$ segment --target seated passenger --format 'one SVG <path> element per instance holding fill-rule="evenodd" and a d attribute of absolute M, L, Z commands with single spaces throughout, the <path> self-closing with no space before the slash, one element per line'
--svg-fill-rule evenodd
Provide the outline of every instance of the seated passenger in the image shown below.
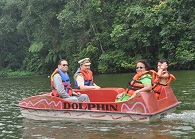
<path fill-rule="evenodd" d="M 116 102 L 120 102 L 125 101 L 133 97 L 137 94 L 140 94 L 142 92 L 147 92 L 149 93 L 151 91 L 152 87 L 152 77 L 149 71 L 149 65 L 146 60 L 138 60 L 136 63 L 136 73 L 137 73 L 129 83 L 127 88 L 125 92 L 117 95 L 117 97 L 115 101 Z"/>
<path fill-rule="evenodd" d="M 91 64 L 89 60 L 90 60 L 89 58 L 85 58 L 77 62 L 80 64 L 80 68 L 78 68 L 78 69 L 74 75 L 74 78 L 73 76 L 75 83 L 75 85 L 77 89 L 86 90 L 95 89 L 99 89 L 100 87 L 95 84 L 93 80 L 93 74 L 91 70 L 90 71 L 90 66 Z"/>
<path fill-rule="evenodd" d="M 90 100 L 87 94 L 82 94 L 79 92 L 75 92 L 73 91 L 71 86 L 69 77 L 67 73 L 68 69 L 68 62 L 66 60 L 62 59 L 58 62 L 58 68 L 52 73 L 51 78 L 52 94 L 54 96 L 60 97 L 67 100 L 77 102 L 90 102 Z"/>
<path fill-rule="evenodd" d="M 172 77 L 175 81 L 176 79 L 173 75 L 169 73 L 167 69 L 168 67 L 168 61 L 165 59 L 160 59 L 158 62 L 158 67 L 157 65 L 158 70 L 156 80 L 155 78 L 154 83 L 152 89 L 155 93 L 157 99 L 159 99 L 159 96 L 163 86 L 171 85 L 170 84 L 170 83 L 172 79 Z"/>

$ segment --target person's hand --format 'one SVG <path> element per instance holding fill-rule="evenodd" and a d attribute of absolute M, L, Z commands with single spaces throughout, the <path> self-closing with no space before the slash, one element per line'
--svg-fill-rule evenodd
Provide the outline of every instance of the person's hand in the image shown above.
<path fill-rule="evenodd" d="M 168 67 L 166 62 L 163 62 L 162 66 L 161 64 L 161 69 L 166 69 Z"/>
<path fill-rule="evenodd" d="M 80 96 L 82 94 L 79 92 L 77 92 L 77 96 Z"/>
<path fill-rule="evenodd" d="M 76 96 L 80 96 L 82 94 L 79 92 L 74 92 L 75 97 Z"/>
<path fill-rule="evenodd" d="M 123 93 L 120 94 L 119 95 L 118 93 L 117 98 L 121 98 L 123 94 Z"/>
<path fill-rule="evenodd" d="M 96 90 L 97 89 L 100 89 L 102 87 L 98 86 L 94 86 Z"/>

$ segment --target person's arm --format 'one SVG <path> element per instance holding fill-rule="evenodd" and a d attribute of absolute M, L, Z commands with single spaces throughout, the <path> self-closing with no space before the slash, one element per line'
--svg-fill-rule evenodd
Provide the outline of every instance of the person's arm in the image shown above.
<path fill-rule="evenodd" d="M 86 90 L 95 89 L 99 89 L 100 87 L 95 84 L 94 86 L 90 86 L 84 85 L 84 77 L 80 74 L 78 75 L 77 75 L 76 79 L 77 83 L 81 90 Z"/>
<path fill-rule="evenodd" d="M 170 76 L 170 74 L 166 71 L 164 71 L 160 77 L 161 78 L 168 79 Z"/>
<path fill-rule="evenodd" d="M 165 61 L 161 66 L 160 69 L 159 69 L 157 74 L 159 78 L 169 78 L 169 75 L 167 71 L 167 67 L 168 67 Z"/>
<path fill-rule="evenodd" d="M 146 75 L 145 77 L 140 80 L 140 82 L 143 82 L 141 83 L 145 86 L 144 87 L 138 90 L 136 90 L 134 94 L 141 92 L 150 92 L 152 89 L 152 79 L 151 75 Z"/>
<path fill-rule="evenodd" d="M 54 86 L 58 93 L 62 98 L 66 98 L 70 97 L 69 94 L 68 95 L 64 89 L 64 85 L 63 85 L 61 76 L 59 74 L 55 74 L 53 78 L 54 82 Z"/>
<path fill-rule="evenodd" d="M 102 88 L 97 85 L 98 84 L 93 83 L 94 86 L 98 86 L 100 88 Z"/>
<path fill-rule="evenodd" d="M 152 90 L 152 85 L 150 84 L 145 84 L 143 88 L 140 89 L 135 91 L 136 92 L 148 92 Z"/>
<path fill-rule="evenodd" d="M 147 84 L 143 86 L 145 87 L 135 91 L 131 97 L 132 98 L 138 94 L 138 96 L 141 96 L 140 92 L 150 92 L 152 88 L 152 85 L 151 84 Z"/>

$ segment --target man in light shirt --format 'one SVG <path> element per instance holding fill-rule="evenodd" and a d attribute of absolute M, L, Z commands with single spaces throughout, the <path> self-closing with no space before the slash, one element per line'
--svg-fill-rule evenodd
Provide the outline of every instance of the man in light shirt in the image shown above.
<path fill-rule="evenodd" d="M 62 59 L 58 62 L 58 68 L 54 71 L 53 81 L 53 87 L 52 92 L 59 96 L 60 97 L 69 101 L 80 102 L 90 102 L 90 100 L 87 94 L 82 94 L 79 92 L 75 92 L 73 91 L 71 86 L 70 79 L 67 73 L 68 69 L 68 62 L 66 60 Z"/>
<path fill-rule="evenodd" d="M 99 86 L 98 86 L 94 83 L 93 78 L 93 74 L 91 70 L 90 69 L 90 64 L 91 66 L 90 60 L 89 58 L 85 58 L 77 62 L 80 64 L 80 68 L 78 68 L 78 69 L 74 75 L 74 79 L 76 88 L 79 89 L 83 90 L 98 89 L 101 87 Z"/>

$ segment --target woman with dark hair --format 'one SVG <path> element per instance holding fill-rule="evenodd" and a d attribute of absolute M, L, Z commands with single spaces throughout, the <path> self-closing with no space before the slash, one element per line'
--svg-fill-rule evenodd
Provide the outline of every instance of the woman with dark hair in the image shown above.
<path fill-rule="evenodd" d="M 125 101 L 133 97 L 137 94 L 140 94 L 142 92 L 147 92 L 149 93 L 151 91 L 152 87 L 152 77 L 149 71 L 149 65 L 147 61 L 145 60 L 138 60 L 136 63 L 136 73 L 137 73 L 133 78 L 128 84 L 128 86 L 126 90 L 122 93 L 117 95 L 117 97 L 115 101 L 118 102 Z"/>

